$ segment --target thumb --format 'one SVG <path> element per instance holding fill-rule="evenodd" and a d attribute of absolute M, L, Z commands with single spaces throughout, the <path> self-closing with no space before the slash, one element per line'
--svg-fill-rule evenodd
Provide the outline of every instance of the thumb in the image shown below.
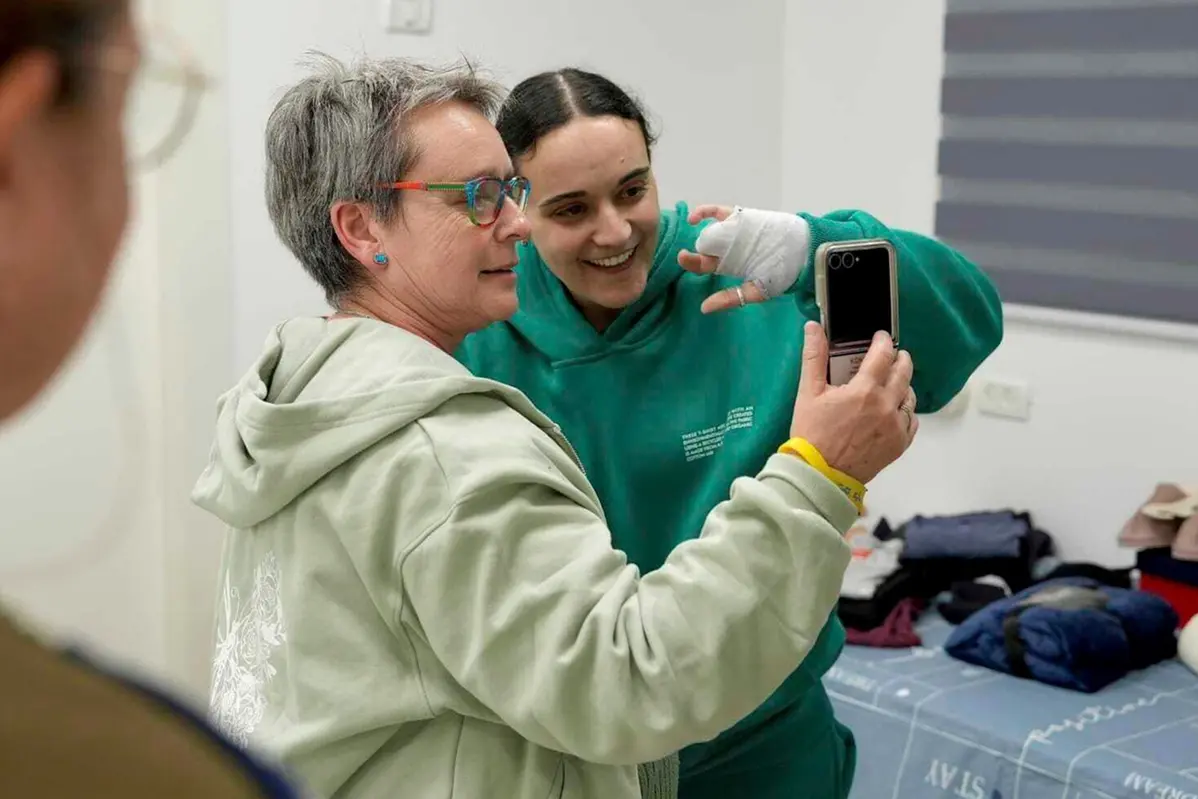
<path fill-rule="evenodd" d="M 725 257 L 731 248 L 739 227 L 737 218 L 730 217 L 715 222 L 703 228 L 696 240 L 695 249 L 698 253 L 719 258 Z"/>
<path fill-rule="evenodd" d="M 815 322 L 809 321 L 804 326 L 804 341 L 801 371 L 798 390 L 799 396 L 818 396 L 824 392 L 827 387 L 828 353 L 827 341 L 822 326 Z"/>

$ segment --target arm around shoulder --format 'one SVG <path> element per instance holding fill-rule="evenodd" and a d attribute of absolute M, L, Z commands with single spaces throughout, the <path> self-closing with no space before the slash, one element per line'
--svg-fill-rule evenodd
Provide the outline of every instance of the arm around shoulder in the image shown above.
<path fill-rule="evenodd" d="M 462 687 L 523 737 L 540 745 L 596 763 L 635 764 L 659 759 L 692 743 L 712 738 L 760 705 L 808 653 L 835 604 L 850 553 L 841 535 L 856 517 L 853 507 L 833 485 L 796 458 L 775 454 L 758 477 L 734 481 L 729 498 L 709 513 L 700 538 L 679 545 L 660 570 L 642 576 L 611 543 L 610 533 L 595 510 L 578 501 L 576 486 L 559 471 L 529 460 L 526 466 L 510 467 L 457 499 L 448 517 L 407 554 L 402 565 L 406 607 L 404 622 Z"/>

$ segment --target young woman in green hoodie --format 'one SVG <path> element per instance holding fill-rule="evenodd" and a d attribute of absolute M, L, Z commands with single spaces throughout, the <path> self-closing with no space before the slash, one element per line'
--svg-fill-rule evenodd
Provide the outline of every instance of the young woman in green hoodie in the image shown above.
<path fill-rule="evenodd" d="M 819 317 L 811 255 L 825 241 L 885 237 L 898 250 L 901 343 L 916 363 L 912 384 L 921 412 L 934 411 L 949 401 L 1002 339 L 1001 304 L 993 286 L 978 268 L 952 249 L 916 233 L 893 230 L 862 211 L 840 211 L 824 216 L 753 212 L 784 255 L 765 279 L 741 282 L 747 264 L 732 265 L 695 253 L 708 218 L 725 219 L 732 209 L 659 207 L 651 160 L 653 136 L 638 102 L 606 78 L 574 68 L 530 77 L 515 88 L 501 110 L 497 125 L 517 170 L 531 181 L 531 241 L 520 249 L 517 314 L 468 337 L 457 355 L 473 372 L 517 387 L 562 428 L 577 450 L 604 507 L 615 543 L 645 572 L 659 568 L 671 550 L 696 534 L 735 476 L 755 471 L 786 437 L 801 360 L 803 323 Z M 845 631 L 833 613 L 808 658 L 762 707 L 713 741 L 683 751 L 680 799 L 742 795 L 762 799 L 843 799 L 849 792 L 856 759 L 852 733 L 837 721 L 820 679 L 842 651 Z M 788 268 L 797 273 L 788 286 L 775 285 Z"/>

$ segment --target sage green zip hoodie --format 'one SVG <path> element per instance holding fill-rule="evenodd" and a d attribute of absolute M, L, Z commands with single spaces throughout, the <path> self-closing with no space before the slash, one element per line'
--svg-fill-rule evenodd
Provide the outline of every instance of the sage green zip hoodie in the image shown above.
<path fill-rule="evenodd" d="M 222 566 L 212 696 L 212 716 L 234 738 L 278 756 L 321 796 L 618 799 L 640 796 L 636 767 L 716 736 L 763 702 L 808 653 L 835 603 L 849 552 L 842 536 L 856 512 L 838 489 L 795 457 L 772 455 L 759 474 L 738 479 L 707 518 L 700 536 L 677 547 L 658 570 L 642 575 L 612 543 L 599 501 L 558 428 L 515 389 L 473 376 L 449 355 L 405 331 L 371 319 L 288 321 L 273 332 L 258 363 L 220 402 L 212 458 L 195 489 L 194 500 L 229 526 Z"/>

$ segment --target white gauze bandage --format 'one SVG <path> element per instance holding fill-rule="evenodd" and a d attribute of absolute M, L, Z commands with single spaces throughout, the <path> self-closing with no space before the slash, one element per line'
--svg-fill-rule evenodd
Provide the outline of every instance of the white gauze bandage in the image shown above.
<path fill-rule="evenodd" d="M 767 299 L 780 295 L 791 287 L 809 260 L 811 238 L 809 222 L 797 215 L 783 212 L 738 208 L 726 220 L 713 223 L 700 232 L 696 245 L 698 253 L 719 258 L 716 274 L 740 277 L 756 285 Z"/>

